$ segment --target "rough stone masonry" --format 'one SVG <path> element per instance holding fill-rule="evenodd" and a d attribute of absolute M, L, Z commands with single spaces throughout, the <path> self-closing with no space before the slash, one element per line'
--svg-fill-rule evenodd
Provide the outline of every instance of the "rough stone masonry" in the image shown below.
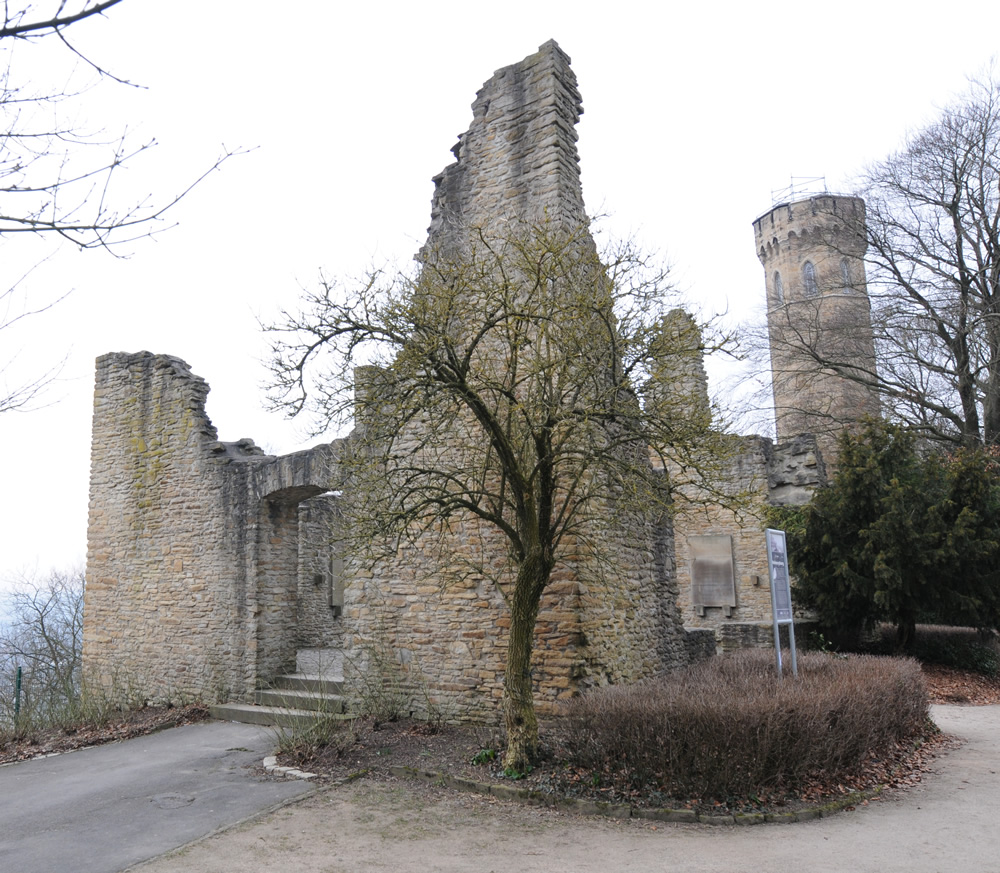
<path fill-rule="evenodd" d="M 349 689 L 382 680 L 407 697 L 405 708 L 419 715 L 433 710 L 449 719 L 493 720 L 501 696 L 507 624 L 504 604 L 492 581 L 474 574 L 447 586 L 434 579 L 441 553 L 417 539 L 374 571 L 342 545 L 345 505 L 340 459 L 352 437 L 283 457 L 266 456 L 249 440 L 221 442 L 205 413 L 206 383 L 177 358 L 141 352 L 108 354 L 98 359 L 94 407 L 84 645 L 84 671 L 107 684 L 126 682 L 157 698 L 241 699 L 295 665 L 299 649 L 342 652 Z M 763 535 L 754 524 L 709 506 L 703 515 L 658 520 L 633 512 L 609 513 L 605 537 L 618 553 L 614 577 L 594 586 L 585 570 L 562 572 L 546 592 L 537 626 L 534 671 L 538 709 L 545 710 L 590 685 L 634 681 L 715 651 L 722 624 L 756 627 L 767 617 Z M 456 160 L 437 176 L 426 252 L 461 244 L 463 228 L 509 216 L 560 222 L 572 230 L 586 224 L 575 139 L 582 104 L 568 57 L 552 40 L 521 62 L 497 71 L 475 97 L 472 124 L 453 149 Z M 761 507 L 775 494 L 796 501 L 822 480 L 822 462 L 808 437 L 786 449 L 752 436 L 735 459 L 731 475 L 756 491 Z M 733 605 L 723 607 L 695 602 L 692 542 L 703 536 L 735 538 Z M 449 547 L 456 562 L 473 555 L 483 537 L 472 521 L 456 528 Z M 710 629 L 687 633 L 683 624 Z"/>

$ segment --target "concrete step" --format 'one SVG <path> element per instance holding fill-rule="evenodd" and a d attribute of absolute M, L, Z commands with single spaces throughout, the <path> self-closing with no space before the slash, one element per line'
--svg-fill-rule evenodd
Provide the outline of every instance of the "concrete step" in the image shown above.
<path fill-rule="evenodd" d="M 344 699 L 338 695 L 315 690 L 280 687 L 264 690 L 258 690 L 255 694 L 255 704 L 281 708 L 305 710 L 325 714 L 338 714 L 344 712 Z"/>
<path fill-rule="evenodd" d="M 309 710 L 249 704 L 229 703 L 210 706 L 210 715 L 216 719 L 305 731 L 323 717 L 340 720 L 351 718 L 343 714 L 327 714 Z"/>

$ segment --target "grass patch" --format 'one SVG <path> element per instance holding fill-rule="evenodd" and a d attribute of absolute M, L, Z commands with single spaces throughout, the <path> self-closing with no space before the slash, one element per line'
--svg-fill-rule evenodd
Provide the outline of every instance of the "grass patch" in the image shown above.
<path fill-rule="evenodd" d="M 358 733 L 355 719 L 331 714 L 317 713 L 315 718 L 308 726 L 280 727 L 274 728 L 276 743 L 276 752 L 282 759 L 300 767 L 308 765 L 320 758 L 339 758 L 358 741 Z"/>
<path fill-rule="evenodd" d="M 799 656 L 799 680 L 777 678 L 771 653 L 751 651 L 714 659 L 655 681 L 632 686 L 596 689 L 570 703 L 565 721 L 567 764 L 588 769 L 623 795 L 636 791 L 723 801 L 778 791 L 797 791 L 819 775 L 857 772 L 876 756 L 888 755 L 902 743 L 916 741 L 927 728 L 927 691 L 916 660 L 855 655 L 845 659 L 807 652 Z"/>
<path fill-rule="evenodd" d="M 15 742 L 54 730 L 67 732 L 99 729 L 121 718 L 126 713 L 144 709 L 147 704 L 147 696 L 135 682 L 117 681 L 110 689 L 99 684 L 83 681 L 67 689 L 59 689 L 57 694 L 50 688 L 25 683 L 19 711 L 15 711 L 13 694 L 0 694 L 0 742 Z"/>

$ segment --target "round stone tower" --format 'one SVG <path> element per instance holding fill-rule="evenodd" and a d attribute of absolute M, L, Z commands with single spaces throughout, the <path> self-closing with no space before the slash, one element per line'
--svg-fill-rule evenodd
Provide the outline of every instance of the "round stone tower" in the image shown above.
<path fill-rule="evenodd" d="M 777 205 L 754 221 L 757 254 L 765 270 L 768 327 L 777 436 L 779 443 L 803 433 L 815 434 L 826 464 L 836 466 L 836 434 L 865 417 L 879 415 L 878 394 L 863 383 L 875 373 L 875 357 L 865 270 L 865 201 L 856 197 L 824 193 Z"/>

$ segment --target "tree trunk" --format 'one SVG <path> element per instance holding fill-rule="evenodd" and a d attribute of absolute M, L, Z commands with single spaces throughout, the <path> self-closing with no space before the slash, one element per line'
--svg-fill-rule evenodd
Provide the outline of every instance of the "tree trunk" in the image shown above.
<path fill-rule="evenodd" d="M 503 763 L 505 768 L 520 773 L 526 772 L 536 760 L 538 751 L 538 724 L 533 702 L 533 685 L 531 668 L 534 634 L 541 594 L 548 580 L 549 570 L 541 556 L 528 556 L 519 567 L 510 603 L 510 625 L 505 676 L 503 707 L 507 746 Z"/>
<path fill-rule="evenodd" d="M 896 654 L 904 654 L 909 653 L 913 645 L 915 638 L 915 628 L 916 620 L 914 616 L 908 615 L 897 618 L 896 635 Z"/>
<path fill-rule="evenodd" d="M 987 346 L 988 350 L 987 373 L 983 395 L 983 419 L 984 445 L 991 446 L 1000 442 L 1000 332 L 995 324 L 1000 313 L 995 311 L 996 305 L 990 307 L 987 331 Z"/>

